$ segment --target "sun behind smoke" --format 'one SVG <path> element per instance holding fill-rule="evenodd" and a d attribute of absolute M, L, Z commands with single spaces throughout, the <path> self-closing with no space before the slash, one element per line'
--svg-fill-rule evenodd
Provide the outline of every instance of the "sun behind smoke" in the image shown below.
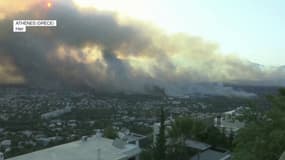
<path fill-rule="evenodd" d="M 48 2 L 47 5 L 48 8 L 51 8 L 52 7 L 52 3 L 50 2 Z"/>

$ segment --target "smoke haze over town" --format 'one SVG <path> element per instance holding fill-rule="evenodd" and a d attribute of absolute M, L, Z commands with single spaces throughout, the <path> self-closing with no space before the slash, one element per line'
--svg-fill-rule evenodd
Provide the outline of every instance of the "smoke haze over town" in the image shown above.
<path fill-rule="evenodd" d="M 170 34 L 150 23 L 130 18 L 123 17 L 115 12 L 103 11 L 92 8 L 83 8 L 70 1 L 56 1 L 52 7 L 48 7 L 37 0 L 31 0 L 18 9 L 2 10 L 0 16 L 0 85 L 24 85 L 47 88 L 70 87 L 86 87 L 105 92 L 116 92 L 147 93 L 156 87 L 164 89 L 168 95 L 183 95 L 193 93 L 202 93 L 213 95 L 254 96 L 254 94 L 232 88 L 222 84 L 247 85 L 278 86 L 285 86 L 285 67 L 272 67 L 254 63 L 233 54 L 222 54 L 217 43 L 207 42 L 207 37 L 203 38 L 189 35 L 185 33 L 176 33 Z M 16 19 L 55 19 L 58 24 L 56 28 L 29 28 L 26 33 L 12 33 L 11 22 Z M 3 3 L 13 8 L 14 1 Z"/>

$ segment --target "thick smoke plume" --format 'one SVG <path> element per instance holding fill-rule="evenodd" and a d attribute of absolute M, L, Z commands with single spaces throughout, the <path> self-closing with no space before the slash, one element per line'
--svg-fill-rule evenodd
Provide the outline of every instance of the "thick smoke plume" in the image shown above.
<path fill-rule="evenodd" d="M 115 92 L 119 91 L 143 93 L 149 91 L 151 87 L 156 86 L 164 89 L 168 94 L 181 95 L 188 93 L 202 93 L 218 95 L 249 96 L 254 95 L 241 91 L 236 91 L 229 87 L 225 87 L 220 83 L 255 84 L 270 84 L 274 81 L 274 85 L 284 85 L 285 72 L 281 69 L 265 69 L 259 66 L 231 55 L 227 56 L 220 54 L 217 45 L 209 43 L 197 37 L 192 37 L 184 34 L 168 35 L 159 30 L 144 23 L 128 20 L 123 21 L 114 13 L 110 13 L 88 9 L 79 9 L 71 2 L 58 2 L 53 8 L 47 9 L 35 1 L 16 13 L 5 12 L 0 19 L 0 84 L 24 84 L 45 87 L 84 87 L 93 88 L 97 90 Z M 57 28 L 28 28 L 27 33 L 12 33 L 12 19 L 56 19 L 58 24 Z"/>

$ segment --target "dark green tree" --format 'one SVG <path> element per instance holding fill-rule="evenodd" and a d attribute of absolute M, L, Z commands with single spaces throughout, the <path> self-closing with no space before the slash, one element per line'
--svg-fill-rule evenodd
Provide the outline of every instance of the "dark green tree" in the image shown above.
<path fill-rule="evenodd" d="M 203 133 L 199 140 L 206 143 L 211 144 L 213 146 L 220 147 L 224 148 L 231 149 L 232 140 L 230 139 L 233 139 L 233 135 L 232 134 L 229 138 L 217 128 L 213 126 L 209 126 L 208 128 L 207 126 L 206 132 Z"/>
<path fill-rule="evenodd" d="M 104 129 L 104 134 L 103 132 L 104 136 L 104 137 L 108 138 L 113 139 L 117 138 L 117 132 L 112 128 L 114 127 L 108 127 Z"/>
<path fill-rule="evenodd" d="M 206 125 L 200 121 L 194 120 L 188 117 L 183 117 L 175 120 L 175 122 L 173 123 L 169 132 L 170 143 L 168 149 L 168 156 L 169 160 L 175 159 L 176 160 L 181 160 L 188 159 L 194 155 L 196 151 L 190 150 L 188 149 L 190 148 L 187 148 L 185 143 L 187 139 L 197 140 L 201 140 L 200 139 L 205 132 L 206 130 Z"/>
<path fill-rule="evenodd" d="M 156 143 L 154 147 L 154 157 L 153 155 L 154 160 L 165 160 L 166 156 L 166 143 L 165 126 L 165 115 L 163 107 L 161 107 L 160 120 L 160 125 L 159 134 L 158 134 Z"/>
<path fill-rule="evenodd" d="M 146 148 L 148 149 L 144 149 L 141 153 L 140 156 L 140 160 L 152 160 L 153 152 L 152 148 Z"/>
<path fill-rule="evenodd" d="M 181 141 L 185 141 L 187 139 L 201 140 L 200 139 L 201 136 L 206 133 L 207 129 L 207 124 L 206 126 L 203 122 L 196 120 L 194 120 L 188 117 L 183 117 L 175 120 L 175 121 L 172 125 L 171 129 L 169 131 L 169 137 L 170 135 L 171 139 L 175 139 L 179 140 L 180 139 L 184 139 Z"/>
<path fill-rule="evenodd" d="M 256 111 L 249 111 L 246 117 L 247 123 L 245 127 L 241 129 L 237 136 L 235 140 L 236 145 L 233 156 L 233 160 L 278 160 L 281 155 L 285 149 L 285 106 L 285 89 L 281 89 L 278 95 L 272 96 L 268 98 L 271 103 L 270 110 L 264 113 Z"/>
<path fill-rule="evenodd" d="M 198 152 L 192 149 L 188 148 L 187 148 L 185 143 L 187 139 L 191 140 L 195 140 L 206 143 L 210 144 L 213 146 L 226 148 L 231 149 L 231 144 L 230 139 L 225 136 L 219 129 L 213 126 L 210 126 L 199 120 L 195 120 L 188 117 L 183 117 L 175 120 L 175 121 L 172 125 L 171 129 L 169 131 L 169 137 L 171 141 L 168 151 L 168 157 L 173 157 L 169 159 L 173 159 L 180 160 L 188 159 Z"/>

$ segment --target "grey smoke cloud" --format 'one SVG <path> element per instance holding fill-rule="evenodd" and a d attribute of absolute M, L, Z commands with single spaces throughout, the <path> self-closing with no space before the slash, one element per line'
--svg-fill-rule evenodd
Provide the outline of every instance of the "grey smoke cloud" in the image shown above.
<path fill-rule="evenodd" d="M 49 11 L 45 11 L 36 5 L 24 12 L 12 15 L 0 21 L 0 58 L 9 57 L 9 63 L 0 59 L 0 84 L 6 82 L 10 79 L 16 79 L 10 83 L 24 83 L 35 86 L 50 87 L 64 86 L 69 87 L 89 87 L 105 91 L 147 92 L 149 86 L 158 86 L 165 89 L 168 94 L 175 95 L 182 95 L 188 93 L 204 93 L 214 95 L 227 95 L 248 97 L 254 95 L 241 91 L 237 91 L 231 88 L 216 84 L 217 82 L 251 84 L 259 83 L 265 85 L 269 84 L 284 85 L 285 71 L 278 69 L 271 69 L 265 70 L 247 61 L 231 56 L 224 56 L 219 54 L 217 46 L 204 41 L 199 38 L 183 34 L 169 35 L 137 22 L 121 23 L 117 18 L 115 13 L 109 13 L 92 10 L 79 10 L 70 2 L 65 1 L 58 4 Z M 27 33 L 12 33 L 11 23 L 12 19 L 55 19 L 59 22 L 57 28 L 37 28 L 29 29 Z M 7 69 L 1 72 L 1 68 L 15 68 L 7 74 Z M 91 47 L 89 51 L 84 50 Z"/>

